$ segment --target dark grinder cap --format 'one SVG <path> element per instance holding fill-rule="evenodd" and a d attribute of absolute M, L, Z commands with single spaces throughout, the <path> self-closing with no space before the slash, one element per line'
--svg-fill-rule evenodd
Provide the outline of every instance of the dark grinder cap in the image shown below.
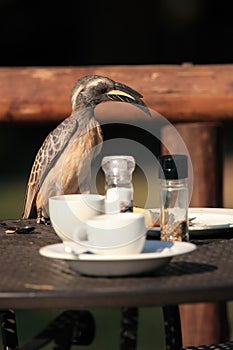
<path fill-rule="evenodd" d="M 187 156 L 185 155 L 176 154 L 172 155 L 167 155 L 159 156 L 158 159 L 160 164 L 159 171 L 159 178 L 164 179 L 170 180 L 183 179 L 188 177 L 188 165 Z"/>

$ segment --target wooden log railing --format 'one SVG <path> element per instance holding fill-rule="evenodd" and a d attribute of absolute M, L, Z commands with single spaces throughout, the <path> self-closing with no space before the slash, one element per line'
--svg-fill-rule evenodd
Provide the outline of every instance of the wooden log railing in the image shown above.
<path fill-rule="evenodd" d="M 43 122 L 49 120 L 61 120 L 71 112 L 69 97 L 71 89 L 78 78 L 88 74 L 97 74 L 104 75 L 129 85 L 143 94 L 145 101 L 150 108 L 160 113 L 172 122 L 220 121 L 233 119 L 233 64 L 227 65 L 203 65 L 199 66 L 187 65 L 178 66 L 174 65 L 168 66 L 147 65 L 143 66 L 111 66 L 65 67 L 20 67 L 8 68 L 0 67 L 0 122 L 25 121 Z M 103 118 L 110 118 L 108 112 Z"/>

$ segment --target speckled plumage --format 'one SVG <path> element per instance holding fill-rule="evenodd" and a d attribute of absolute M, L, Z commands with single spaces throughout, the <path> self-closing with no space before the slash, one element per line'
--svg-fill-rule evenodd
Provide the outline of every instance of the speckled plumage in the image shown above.
<path fill-rule="evenodd" d="M 37 216 L 39 222 L 49 218 L 48 201 L 49 197 L 62 194 L 67 194 L 83 192 L 88 192 L 90 183 L 90 167 L 92 161 L 100 151 L 103 139 L 100 126 L 94 115 L 94 109 L 99 103 L 111 100 L 137 104 L 142 107 L 146 106 L 141 99 L 142 96 L 137 92 L 123 84 L 115 82 L 106 77 L 95 75 L 90 75 L 82 78 L 77 81 L 71 93 L 72 114 L 61 123 L 47 136 L 37 154 L 31 170 L 26 193 L 24 211 L 22 218 L 26 219 Z"/>

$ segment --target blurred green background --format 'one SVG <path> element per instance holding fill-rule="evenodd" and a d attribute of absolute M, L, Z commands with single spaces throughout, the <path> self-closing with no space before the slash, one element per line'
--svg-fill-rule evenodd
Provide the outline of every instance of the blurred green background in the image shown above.
<path fill-rule="evenodd" d="M 49 123 L 45 125 L 29 125 L 23 124 L 15 125 L 1 125 L 0 134 L 0 158 L 1 162 L 0 183 L 0 219 L 20 218 L 23 210 L 24 197 L 28 178 L 33 161 L 36 154 L 44 139 L 50 130 L 54 128 L 55 124 Z M 161 308 L 152 307 L 150 308 L 140 308 L 139 313 L 138 350 L 148 350 L 152 349 L 161 350 L 165 350 L 163 322 Z M 121 314 L 119 309 L 91 309 L 96 321 L 96 337 L 94 343 L 88 347 L 92 350 L 103 349 L 110 349 L 114 350 L 119 348 L 120 330 L 120 318 Z M 59 313 L 64 310 L 16 310 L 17 321 L 20 344 L 24 343 L 43 328 L 47 324 Z M 233 179 L 231 175 L 233 170 L 233 162 L 232 125 L 225 125 L 224 131 L 224 206 L 229 208 L 233 207 Z M 140 169 L 136 169 L 133 177 L 135 192 L 135 205 L 140 206 L 144 206 L 147 195 L 147 182 L 143 173 Z M 99 172 L 97 178 L 97 186 L 100 191 L 104 191 L 104 184 L 103 174 Z M 228 304 L 229 318 L 232 338 L 233 311 L 233 305 L 230 301 Z M 154 187 L 154 201 L 152 205 L 156 205 L 158 190 L 156 180 L 158 174 L 152 174 L 155 180 Z M 154 144 L 154 148 L 155 154 L 159 152 L 159 145 Z M 51 344 L 45 349 L 47 350 L 51 349 Z M 79 347 L 84 349 L 87 347 Z"/>

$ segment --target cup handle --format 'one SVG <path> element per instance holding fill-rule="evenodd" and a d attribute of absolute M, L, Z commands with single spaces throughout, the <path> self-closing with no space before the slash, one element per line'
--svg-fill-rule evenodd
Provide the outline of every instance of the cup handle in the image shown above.
<path fill-rule="evenodd" d="M 73 239 L 76 243 L 84 241 L 88 240 L 87 239 L 87 234 L 86 225 L 79 227 L 74 230 L 73 235 Z"/>

